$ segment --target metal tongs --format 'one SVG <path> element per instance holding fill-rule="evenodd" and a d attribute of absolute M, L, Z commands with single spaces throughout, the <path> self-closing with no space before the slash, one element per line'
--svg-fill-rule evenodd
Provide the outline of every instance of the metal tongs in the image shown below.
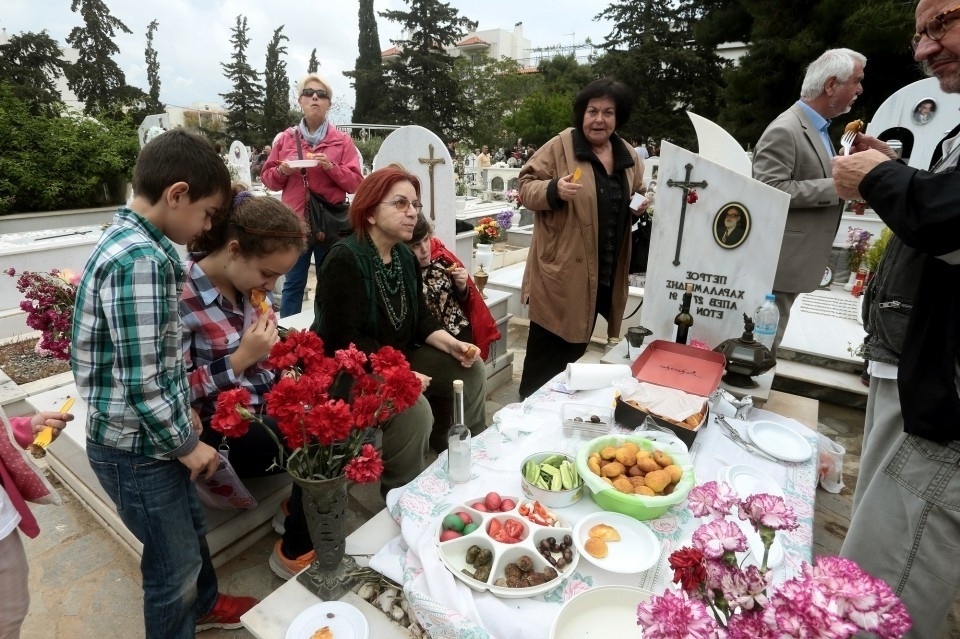
<path fill-rule="evenodd" d="M 779 460 L 764 452 L 756 449 L 753 445 L 746 441 L 740 434 L 726 419 L 722 414 L 714 413 L 715 422 L 720 425 L 731 440 L 749 453 L 754 454 L 775 462 L 779 463 Z"/>

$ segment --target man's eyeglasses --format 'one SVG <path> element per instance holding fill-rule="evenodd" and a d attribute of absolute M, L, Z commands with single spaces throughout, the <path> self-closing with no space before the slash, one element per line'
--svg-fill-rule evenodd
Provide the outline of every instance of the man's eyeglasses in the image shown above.
<path fill-rule="evenodd" d="M 727 212 L 724 217 L 731 218 L 738 218 L 740 217 L 740 213 L 738 212 Z"/>
<path fill-rule="evenodd" d="M 960 18 L 960 16 L 953 16 L 956 12 L 960 11 L 960 5 L 959 5 L 937 15 L 926 23 L 925 27 L 913 36 L 911 40 L 911 47 L 916 51 L 923 37 L 926 36 L 934 41 L 940 41 L 946 33 L 948 23 Z"/>
<path fill-rule="evenodd" d="M 304 88 L 301 93 L 301 97 L 311 98 L 315 96 L 319 98 L 327 98 L 330 96 L 326 90 L 322 89 Z"/>
<path fill-rule="evenodd" d="M 382 201 L 383 204 L 391 204 L 399 213 L 406 213 L 412 205 L 418 214 L 422 212 L 423 206 L 422 202 L 418 201 L 411 201 L 404 197 L 400 197 L 391 201 Z"/>

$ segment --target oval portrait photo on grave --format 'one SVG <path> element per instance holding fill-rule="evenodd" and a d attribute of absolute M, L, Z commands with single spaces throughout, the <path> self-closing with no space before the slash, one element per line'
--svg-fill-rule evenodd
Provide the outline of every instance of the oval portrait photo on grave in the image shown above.
<path fill-rule="evenodd" d="M 749 235 L 751 224 L 750 216 L 746 208 L 741 203 L 729 203 L 720 208 L 713 221 L 714 229 L 714 237 L 718 245 L 727 249 L 732 249 L 741 245 Z"/>
<path fill-rule="evenodd" d="M 914 109 L 913 114 L 913 120 L 915 124 L 924 125 L 930 122 L 935 117 L 937 108 L 936 102 L 931 98 L 925 98 L 918 103 Z"/>

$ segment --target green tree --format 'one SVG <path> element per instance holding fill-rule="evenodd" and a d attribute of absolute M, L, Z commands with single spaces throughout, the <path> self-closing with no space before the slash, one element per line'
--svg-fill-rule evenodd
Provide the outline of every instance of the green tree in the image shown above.
<path fill-rule="evenodd" d="M 318 49 L 314 48 L 311 53 L 308 63 L 307 69 L 307 73 L 316 73 L 319 68 L 319 62 L 317 58 L 317 50 Z"/>
<path fill-rule="evenodd" d="M 287 49 L 281 42 L 290 40 L 282 32 L 282 25 L 275 30 L 267 49 L 264 73 L 263 129 L 267 134 L 272 135 L 286 128 L 290 123 L 289 119 L 290 101 L 290 81 L 288 76 L 286 63 L 281 57 L 287 54 Z"/>
<path fill-rule="evenodd" d="M 486 55 L 475 61 L 465 56 L 455 58 L 454 73 L 466 106 L 465 110 L 457 114 L 457 127 L 467 132 L 465 140 L 471 148 L 479 148 L 486 143 L 491 149 L 513 144 L 517 136 L 505 127 L 504 119 L 516 110 L 525 98 L 544 86 L 541 74 L 522 74 L 520 63 L 507 57 L 495 61 Z"/>
<path fill-rule="evenodd" d="M 60 95 L 56 87 L 56 79 L 70 65 L 61 58 L 62 50 L 45 30 L 38 33 L 26 32 L 11 36 L 6 44 L 0 46 L 0 83 L 6 83 L 14 96 L 26 103 L 33 114 L 55 115 L 63 107 Z"/>
<path fill-rule="evenodd" d="M 707 46 L 729 41 L 750 42 L 749 52 L 724 73 L 725 87 L 722 91 L 718 121 L 744 145 L 755 144 L 769 122 L 798 99 L 805 68 L 825 50 L 839 46 L 853 49 L 868 57 L 863 92 L 848 115 L 835 119 L 831 135 L 837 140 L 848 120 L 859 117 L 868 120 L 883 101 L 897 90 L 921 77 L 907 46 L 914 24 L 912 4 L 893 0 L 703 0 L 704 17 L 695 32 L 697 40 Z"/>
<path fill-rule="evenodd" d="M 428 128 L 444 139 L 457 138 L 465 132 L 455 124 L 457 114 L 465 109 L 465 104 L 453 74 L 454 58 L 447 54 L 444 47 L 452 46 L 462 38 L 466 29 L 475 28 L 475 23 L 459 15 L 458 10 L 438 0 L 406 0 L 409 11 L 382 11 L 379 15 L 400 24 L 409 35 L 408 39 L 391 41 L 401 50 L 398 58 L 385 65 L 384 118 L 396 124 L 414 123 Z"/>
<path fill-rule="evenodd" d="M 544 91 L 537 91 L 524 99 L 515 112 L 505 117 L 504 122 L 507 128 L 515 134 L 515 138 L 522 138 L 525 143 L 533 143 L 539 146 L 559 133 L 572 125 L 572 104 L 573 94 L 565 93 L 551 93 Z"/>
<path fill-rule="evenodd" d="M 147 42 L 147 46 L 145 52 L 147 79 L 149 88 L 146 108 L 149 113 L 154 114 L 162 113 L 164 109 L 163 104 L 160 100 L 160 88 L 161 82 L 159 76 L 159 66 L 157 57 L 157 53 L 153 46 L 154 35 L 158 28 L 158 21 L 155 19 L 149 23 L 146 36 Z"/>
<path fill-rule="evenodd" d="M 233 88 L 230 92 L 221 95 L 225 101 L 228 113 L 226 130 L 229 136 L 234 139 L 239 139 L 248 144 L 262 144 L 266 135 L 262 132 L 261 123 L 263 86 L 259 82 L 259 73 L 248 63 L 247 52 L 250 43 L 246 16 L 241 15 L 237 16 L 230 41 L 234 48 L 232 60 L 229 64 L 221 63 L 225 76 L 231 81 Z"/>
<path fill-rule="evenodd" d="M 356 97 L 352 121 L 359 123 L 376 123 L 380 116 L 380 103 L 382 96 L 383 73 L 378 31 L 373 6 L 373 0 L 360 0 L 358 20 L 359 26 L 358 46 L 359 54 L 357 58 L 354 71 L 343 73 L 353 79 Z"/>
<path fill-rule="evenodd" d="M 67 80 L 71 89 L 84 104 L 84 114 L 118 113 L 118 108 L 130 103 L 131 93 L 128 89 L 124 73 L 111 56 L 120 52 L 113 39 L 117 30 L 131 35 L 131 30 L 121 21 L 113 16 L 102 0 L 71 0 L 71 11 L 80 13 L 83 20 L 83 27 L 73 27 L 66 40 L 78 53 L 78 61 L 69 68 Z"/>
<path fill-rule="evenodd" d="M 632 89 L 634 100 L 634 111 L 630 122 L 619 133 L 625 138 L 653 136 L 656 140 L 667 138 L 682 146 L 696 149 L 695 133 L 686 113 L 688 109 L 708 118 L 715 119 L 719 111 L 719 99 L 725 62 L 710 48 L 693 39 L 693 27 L 702 16 L 701 0 L 679 0 L 673 3 L 664 3 L 659 0 L 616 0 L 596 17 L 605 17 L 615 24 L 602 47 L 605 53 L 594 64 L 595 73 L 619 80 Z"/>
<path fill-rule="evenodd" d="M 136 132 L 129 122 L 116 122 L 109 119 L 97 120 L 91 117 L 60 116 L 34 112 L 28 102 L 17 97 L 8 83 L 0 83 L 0 178 L 0 214 L 85 207 L 122 202 L 125 193 L 121 183 L 129 176 L 139 149 Z"/>
<path fill-rule="evenodd" d="M 597 77 L 593 69 L 588 65 L 582 65 L 578 63 L 574 55 L 559 55 L 541 60 L 538 66 L 539 75 L 542 81 L 544 91 L 574 95 L 590 82 Z"/>

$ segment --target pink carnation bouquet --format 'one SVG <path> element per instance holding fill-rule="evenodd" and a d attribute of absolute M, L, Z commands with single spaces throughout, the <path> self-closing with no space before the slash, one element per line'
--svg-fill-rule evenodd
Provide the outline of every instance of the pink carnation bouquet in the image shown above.
<path fill-rule="evenodd" d="M 691 547 L 680 548 L 671 554 L 669 561 L 679 588 L 653 597 L 637 607 L 638 625 L 643 627 L 643 639 L 768 639 L 792 637 L 808 639 L 845 639 L 861 631 L 872 632 L 883 639 L 901 637 L 912 625 L 905 608 L 886 583 L 869 575 L 850 560 L 838 557 L 819 557 L 814 566 L 804 565 L 800 576 L 785 581 L 772 594 L 773 576 L 767 565 L 769 553 L 777 530 L 791 530 L 797 527 L 796 516 L 779 496 L 759 493 L 741 501 L 729 485 L 712 481 L 691 490 L 687 498 L 694 516 L 714 518 L 694 532 Z M 747 539 L 738 524 L 725 518 L 734 513 L 752 525 L 763 541 L 764 553 L 759 565 L 743 566 L 736 554 L 748 550 Z"/>

